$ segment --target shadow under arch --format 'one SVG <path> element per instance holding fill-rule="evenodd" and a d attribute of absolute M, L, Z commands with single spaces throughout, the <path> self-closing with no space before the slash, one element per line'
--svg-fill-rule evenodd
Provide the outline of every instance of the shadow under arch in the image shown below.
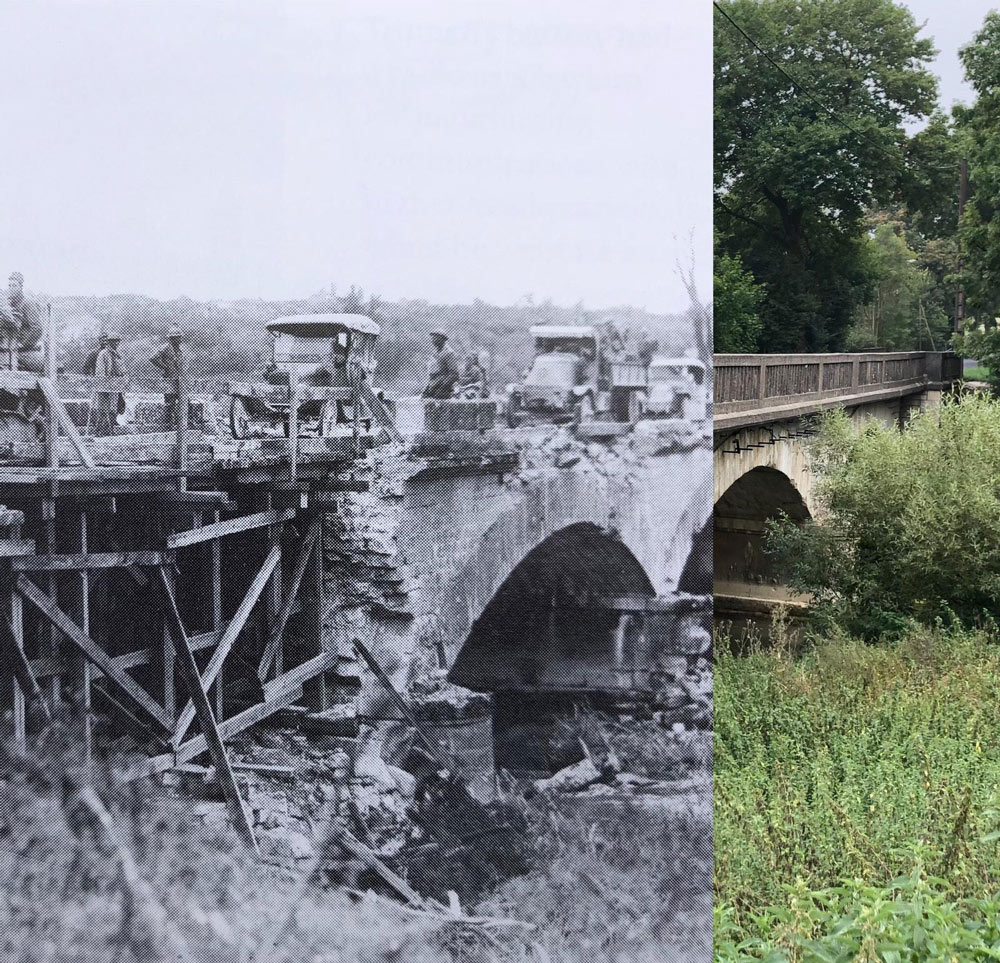
<path fill-rule="evenodd" d="M 638 645 L 639 639 L 620 639 L 621 613 L 608 604 L 625 597 L 653 599 L 656 595 L 651 579 L 629 548 L 620 540 L 591 522 L 573 524 L 552 534 L 527 554 L 508 576 L 473 625 L 449 673 L 449 680 L 470 689 L 481 691 L 512 690 L 580 691 L 622 688 L 621 670 L 635 663 L 638 653 L 625 651 Z"/>
<path fill-rule="evenodd" d="M 801 610 L 805 600 L 795 594 L 781 581 L 764 549 L 764 539 L 768 522 L 784 515 L 800 524 L 810 521 L 811 515 L 803 497 L 786 474 L 772 467 L 756 467 L 742 475 L 720 496 L 714 508 L 713 581 L 716 625 L 728 625 L 732 635 L 741 636 L 748 627 L 755 626 L 767 637 L 771 615 L 776 606 L 788 606 L 792 615 Z"/>

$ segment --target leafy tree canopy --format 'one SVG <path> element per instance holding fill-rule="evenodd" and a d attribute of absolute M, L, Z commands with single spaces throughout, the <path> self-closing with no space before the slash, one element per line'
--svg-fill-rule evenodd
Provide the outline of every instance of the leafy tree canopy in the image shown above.
<path fill-rule="evenodd" d="M 965 289 L 967 310 L 970 315 L 990 319 L 1000 312 L 1000 13 L 993 11 L 986 16 L 983 27 L 960 53 L 967 80 L 976 92 L 978 98 L 972 107 L 956 109 L 956 120 L 969 161 L 970 201 L 966 208 L 959 233 L 963 250 L 964 270 L 962 278 Z"/>
<path fill-rule="evenodd" d="M 911 12 L 889 0 L 721 0 L 721 7 L 768 55 L 761 54 L 718 10 L 715 19 L 715 179 L 716 219 L 724 252 L 738 255 L 764 288 L 762 349 L 769 350 L 819 350 L 840 346 L 858 306 L 871 289 L 874 269 L 859 225 L 866 210 L 896 199 L 907 184 L 905 161 L 908 145 L 903 123 L 929 115 L 935 107 L 936 81 L 926 66 L 935 53 L 931 39 L 921 38 Z"/>
<path fill-rule="evenodd" d="M 765 291 L 742 266 L 738 258 L 717 252 L 714 258 L 714 294 L 713 309 L 714 351 L 721 353 L 750 353 L 755 352 L 762 325 L 758 312 Z"/>

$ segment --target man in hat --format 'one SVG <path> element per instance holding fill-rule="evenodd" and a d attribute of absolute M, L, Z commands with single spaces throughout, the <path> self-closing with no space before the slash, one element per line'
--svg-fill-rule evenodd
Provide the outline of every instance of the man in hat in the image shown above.
<path fill-rule="evenodd" d="M 95 435 L 113 434 L 117 418 L 123 407 L 123 395 L 119 392 L 98 389 L 95 394 Z M 97 354 L 94 373 L 95 377 L 99 381 L 121 377 L 119 346 L 121 338 L 117 332 L 112 331 L 102 336 L 102 345 Z"/>
<path fill-rule="evenodd" d="M 177 426 L 179 411 L 178 405 L 179 389 L 179 381 L 182 371 L 186 367 L 187 355 L 183 345 L 183 333 L 178 325 L 172 324 L 167 333 L 167 340 L 150 359 L 152 364 L 160 370 L 168 386 L 164 396 L 167 425 L 172 428 Z"/>
<path fill-rule="evenodd" d="M 448 335 L 442 330 L 438 328 L 431 331 L 430 336 L 436 352 L 429 374 L 428 382 L 423 394 L 424 398 L 441 399 L 450 399 L 460 378 L 459 364 L 455 352 L 448 343 Z"/>
<path fill-rule="evenodd" d="M 15 354 L 34 350 L 38 346 L 43 334 L 40 312 L 36 304 L 24 296 L 24 275 L 19 271 L 14 271 L 9 276 L 7 290 L 0 293 L 0 332 L 6 357 L 7 366 L 15 367 Z"/>

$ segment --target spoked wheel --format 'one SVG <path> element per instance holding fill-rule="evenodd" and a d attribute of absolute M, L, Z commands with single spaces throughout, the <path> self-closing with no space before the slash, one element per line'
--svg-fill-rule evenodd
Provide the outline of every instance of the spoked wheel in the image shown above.
<path fill-rule="evenodd" d="M 242 398 L 234 395 L 231 399 L 230 406 L 230 427 L 233 437 L 241 440 L 249 437 L 250 431 L 250 419 Z"/>

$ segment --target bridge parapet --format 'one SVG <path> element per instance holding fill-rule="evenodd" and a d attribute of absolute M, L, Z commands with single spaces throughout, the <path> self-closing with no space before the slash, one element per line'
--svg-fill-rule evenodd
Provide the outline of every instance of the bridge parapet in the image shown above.
<path fill-rule="evenodd" d="M 880 401 L 944 388 L 960 376 L 960 360 L 949 352 L 872 352 L 868 353 L 714 355 L 714 427 L 716 432 L 787 418 L 796 418 L 812 412 L 843 405 Z"/>

